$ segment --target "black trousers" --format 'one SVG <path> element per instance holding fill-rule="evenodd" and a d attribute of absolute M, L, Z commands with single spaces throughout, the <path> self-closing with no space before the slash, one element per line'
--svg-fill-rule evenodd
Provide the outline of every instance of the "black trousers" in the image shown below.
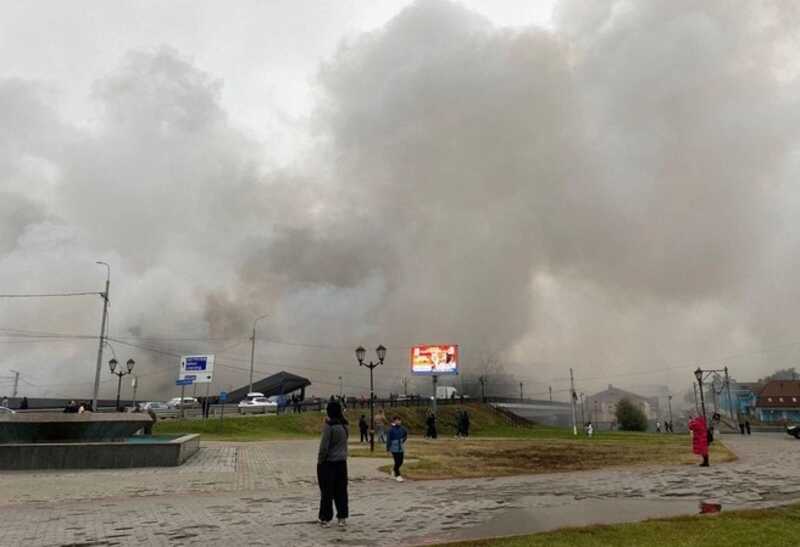
<path fill-rule="evenodd" d="M 335 502 L 337 518 L 342 519 L 348 518 L 349 514 L 347 485 L 348 483 L 347 461 L 338 461 L 336 462 L 325 462 L 317 465 L 317 476 L 321 494 L 319 513 L 319 520 L 327 522 L 333 519 L 333 506 Z"/>
<path fill-rule="evenodd" d="M 394 460 L 394 468 L 393 468 L 395 476 L 401 476 L 400 467 L 402 466 L 404 459 L 404 452 L 391 452 Z"/>
<path fill-rule="evenodd" d="M 360 442 L 367 442 L 369 441 L 368 434 L 368 430 L 360 430 Z"/>

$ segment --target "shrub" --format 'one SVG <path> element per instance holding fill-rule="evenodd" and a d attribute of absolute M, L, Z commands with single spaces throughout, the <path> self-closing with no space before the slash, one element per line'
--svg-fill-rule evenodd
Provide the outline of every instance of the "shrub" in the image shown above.
<path fill-rule="evenodd" d="M 648 426 L 647 419 L 642 409 L 627 399 L 621 399 L 616 406 L 616 419 L 621 430 L 632 431 L 646 431 Z"/>

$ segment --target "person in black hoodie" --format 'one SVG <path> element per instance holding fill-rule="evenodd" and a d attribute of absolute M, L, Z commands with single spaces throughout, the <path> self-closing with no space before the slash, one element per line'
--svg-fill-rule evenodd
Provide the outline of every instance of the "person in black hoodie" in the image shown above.
<path fill-rule="evenodd" d="M 360 434 L 360 442 L 365 443 L 369 442 L 368 432 L 369 426 L 366 420 L 366 416 L 362 414 L 358 422 Z"/>
<path fill-rule="evenodd" d="M 348 422 L 343 415 L 341 405 L 337 402 L 330 402 L 327 406 L 327 417 L 324 421 L 318 455 L 317 474 L 321 495 L 319 513 L 319 522 L 322 527 L 328 527 L 333 517 L 333 506 L 335 502 L 337 519 L 339 527 L 344 527 L 349 516 L 347 487 L 348 483 L 347 461 Z"/>

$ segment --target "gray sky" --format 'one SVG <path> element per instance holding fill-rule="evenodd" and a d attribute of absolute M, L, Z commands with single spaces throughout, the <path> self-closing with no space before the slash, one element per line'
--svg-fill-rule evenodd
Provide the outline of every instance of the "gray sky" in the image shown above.
<path fill-rule="evenodd" d="M 476 372 L 494 355 L 535 392 L 564 387 L 568 367 L 575 367 L 580 389 L 590 393 L 608 383 L 688 385 L 692 367 L 728 364 L 736 378 L 754 379 L 800 358 L 794 278 L 797 252 L 796 129 L 797 13 L 787 4 L 646 2 L 430 2 L 414 2 L 72 2 L 3 2 L 0 41 L 0 293 L 95 289 L 103 280 L 95 259 L 113 263 L 111 336 L 121 361 L 135 355 L 147 390 L 166 395 L 177 365 L 173 354 L 214 350 L 223 366 L 216 388 L 241 384 L 247 376 L 247 334 L 255 317 L 268 312 L 257 356 L 261 373 L 285 369 L 311 376 L 321 393 L 335 391 L 339 374 L 354 394 L 366 388 L 352 357 L 352 346 L 388 344 L 390 357 L 379 387 L 395 390 L 406 370 L 409 344 L 442 341 L 462 344 L 465 366 Z M 24 338 L 5 332 L 0 370 L 22 370 L 31 392 L 82 396 L 93 376 L 93 340 Z M 99 302 L 76 300 L 0 301 L 0 328 L 85 335 L 97 332 Z"/>

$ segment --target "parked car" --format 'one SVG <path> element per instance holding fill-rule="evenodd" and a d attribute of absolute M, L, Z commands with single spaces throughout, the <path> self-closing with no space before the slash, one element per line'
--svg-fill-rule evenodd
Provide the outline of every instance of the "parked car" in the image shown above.
<path fill-rule="evenodd" d="M 277 412 L 279 407 L 278 401 L 272 401 L 272 397 L 269 398 L 261 396 L 262 397 L 255 397 L 242 400 L 238 405 L 240 414 L 251 413 L 260 413 Z"/>
<path fill-rule="evenodd" d="M 7 414 L 15 414 L 17 413 L 13 410 L 9 408 L 0 406 L 0 415 Z"/>
<path fill-rule="evenodd" d="M 162 402 L 150 401 L 152 402 L 146 402 L 140 403 L 141 410 L 145 411 L 149 410 L 158 411 L 166 411 L 171 409 L 168 403 Z"/>
<path fill-rule="evenodd" d="M 800 426 L 796 425 L 792 425 L 794 426 L 787 426 L 786 430 L 788 434 L 793 436 L 798 439 L 800 439 Z"/>
<path fill-rule="evenodd" d="M 200 406 L 199 402 L 196 398 L 192 397 L 176 397 L 167 402 L 168 408 L 197 408 Z"/>

